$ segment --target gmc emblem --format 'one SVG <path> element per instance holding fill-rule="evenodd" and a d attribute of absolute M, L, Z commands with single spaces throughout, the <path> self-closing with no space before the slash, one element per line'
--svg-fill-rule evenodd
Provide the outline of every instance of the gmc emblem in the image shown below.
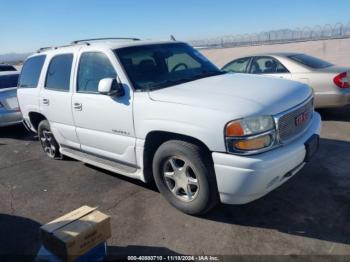
<path fill-rule="evenodd" d="M 309 112 L 307 111 L 304 112 L 295 118 L 295 126 L 297 126 L 297 127 L 303 124 L 308 120 L 309 116 Z"/>

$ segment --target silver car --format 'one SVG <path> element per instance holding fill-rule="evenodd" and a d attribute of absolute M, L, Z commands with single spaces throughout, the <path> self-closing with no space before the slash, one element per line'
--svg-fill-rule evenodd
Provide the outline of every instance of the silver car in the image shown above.
<path fill-rule="evenodd" d="M 339 67 L 315 57 L 300 53 L 268 53 L 239 58 L 230 62 L 221 69 L 228 72 L 260 74 L 283 78 L 297 81 L 305 83 L 313 88 L 315 95 L 315 105 L 317 108 L 338 107 L 344 106 L 350 103 L 350 68 Z"/>
<path fill-rule="evenodd" d="M 17 85 L 19 74 L 19 72 L 15 71 L 6 71 L 4 72 L 0 72 L 0 127 L 12 125 L 17 124 L 22 122 L 22 115 L 18 104 L 17 95 Z"/>

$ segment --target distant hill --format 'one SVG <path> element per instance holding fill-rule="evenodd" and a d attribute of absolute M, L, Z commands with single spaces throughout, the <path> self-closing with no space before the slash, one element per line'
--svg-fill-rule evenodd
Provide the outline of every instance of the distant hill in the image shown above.
<path fill-rule="evenodd" d="M 32 53 L 9 53 L 7 54 L 0 54 L 0 63 L 1 63 L 17 64 L 22 62 Z"/>

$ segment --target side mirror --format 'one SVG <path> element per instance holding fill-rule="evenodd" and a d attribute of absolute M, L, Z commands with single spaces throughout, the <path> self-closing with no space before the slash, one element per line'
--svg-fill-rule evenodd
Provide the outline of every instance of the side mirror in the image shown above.
<path fill-rule="evenodd" d="M 116 96 L 120 97 L 124 95 L 124 90 L 122 85 L 118 83 L 117 79 L 113 78 L 104 78 L 99 81 L 98 90 L 99 93 L 102 94 L 112 96 Z"/>

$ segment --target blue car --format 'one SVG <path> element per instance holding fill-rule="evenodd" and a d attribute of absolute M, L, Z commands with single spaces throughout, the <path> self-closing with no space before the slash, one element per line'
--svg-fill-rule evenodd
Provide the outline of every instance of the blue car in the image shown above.
<path fill-rule="evenodd" d="M 22 115 L 19 106 L 17 98 L 17 86 L 19 75 L 19 71 L 0 71 L 0 127 L 8 126 L 18 124 L 22 122 Z"/>

